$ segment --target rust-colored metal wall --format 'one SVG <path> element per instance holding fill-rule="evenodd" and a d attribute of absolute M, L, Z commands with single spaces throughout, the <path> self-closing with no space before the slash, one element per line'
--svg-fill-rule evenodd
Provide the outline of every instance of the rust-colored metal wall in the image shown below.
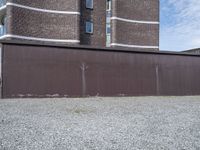
<path fill-rule="evenodd" d="M 200 55 L 195 55 L 170 53 L 154 52 L 127 51 L 118 49 L 94 49 L 94 48 L 43 46 L 15 44 L 3 43 L 3 71 L 3 98 L 30 97 L 71 97 L 94 96 L 142 96 L 165 95 L 200 95 Z"/>

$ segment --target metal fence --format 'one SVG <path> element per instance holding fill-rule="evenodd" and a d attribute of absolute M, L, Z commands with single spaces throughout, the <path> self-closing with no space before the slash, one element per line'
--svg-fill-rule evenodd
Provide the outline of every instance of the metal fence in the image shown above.
<path fill-rule="evenodd" d="M 73 47 L 45 46 L 9 43 L 3 43 L 3 68 L 2 72 L 3 78 L 3 98 L 30 97 L 74 97 L 97 96 L 141 96 L 188 95 L 200 95 L 200 55 L 185 54 L 179 53 L 148 52 L 142 51 L 115 49 L 89 48 Z"/>

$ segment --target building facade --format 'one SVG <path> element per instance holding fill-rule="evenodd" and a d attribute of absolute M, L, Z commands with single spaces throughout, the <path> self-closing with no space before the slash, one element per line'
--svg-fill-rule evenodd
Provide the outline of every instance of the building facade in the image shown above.
<path fill-rule="evenodd" d="M 159 50 L 159 0 L 112 0 L 111 3 L 111 42 L 111 46 L 120 47 L 124 47 L 141 49 L 150 49 L 155 50 L 153 49 Z"/>
<path fill-rule="evenodd" d="M 200 54 L 200 48 L 195 48 L 197 49 L 192 49 L 183 51 L 181 51 L 185 53 L 196 54 Z"/>
<path fill-rule="evenodd" d="M 26 40 L 36 42 L 47 42 L 60 44 L 79 45 L 87 45 L 95 47 L 119 47 L 140 49 L 159 50 L 159 0 L 0 0 L 1 34 L 0 39 L 11 40 Z"/>
<path fill-rule="evenodd" d="M 4 21 L 3 25 L 4 31 L 4 35 L 0 38 L 4 39 L 25 40 L 29 40 L 39 42 L 53 42 L 61 44 L 79 44 L 80 42 L 79 28 L 80 20 L 80 5 L 79 0 L 21 0 L 3 0 L 4 4 L 1 8 L 2 14 L 2 18 Z"/>

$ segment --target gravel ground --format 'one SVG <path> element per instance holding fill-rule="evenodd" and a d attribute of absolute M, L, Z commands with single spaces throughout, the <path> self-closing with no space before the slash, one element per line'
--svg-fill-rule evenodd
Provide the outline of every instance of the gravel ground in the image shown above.
<path fill-rule="evenodd" d="M 137 98 L 97 98 L 75 99 L 24 99 L 6 100 L 0 101 L 0 150 L 84 150 L 129 150 L 133 149 L 152 150 L 162 149 L 177 150 L 200 150 L 200 97 L 139 97 Z"/>

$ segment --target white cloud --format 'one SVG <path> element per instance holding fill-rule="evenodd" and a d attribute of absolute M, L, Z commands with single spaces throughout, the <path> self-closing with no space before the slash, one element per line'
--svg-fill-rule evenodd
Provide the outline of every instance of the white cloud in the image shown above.
<path fill-rule="evenodd" d="M 161 6 L 162 15 L 161 21 L 165 21 L 165 16 L 168 22 L 169 20 L 169 22 L 161 26 L 160 39 L 161 37 L 160 49 L 177 51 L 190 49 L 200 47 L 200 0 L 161 0 L 162 5 Z M 169 18 L 174 18 L 172 19 Z"/>

